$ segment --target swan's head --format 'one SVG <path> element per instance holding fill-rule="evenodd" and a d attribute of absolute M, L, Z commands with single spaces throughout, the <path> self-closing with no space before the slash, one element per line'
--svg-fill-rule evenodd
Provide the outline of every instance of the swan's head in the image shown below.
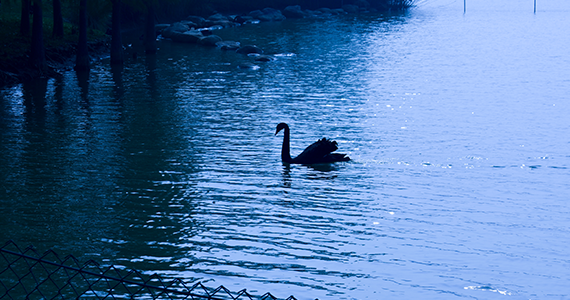
<path fill-rule="evenodd" d="M 287 124 L 285 123 L 279 123 L 276 128 L 276 131 L 275 135 L 277 135 L 280 131 L 284 129 L 288 130 L 289 128 Z"/>

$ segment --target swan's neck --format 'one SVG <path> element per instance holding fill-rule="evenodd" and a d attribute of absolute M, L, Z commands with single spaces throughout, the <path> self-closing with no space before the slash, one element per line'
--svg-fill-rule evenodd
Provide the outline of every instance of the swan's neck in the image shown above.
<path fill-rule="evenodd" d="M 284 162 L 291 162 L 292 160 L 291 156 L 290 155 L 290 132 L 289 128 L 284 128 L 284 135 L 282 148 L 282 152 L 281 154 L 283 163 Z"/>

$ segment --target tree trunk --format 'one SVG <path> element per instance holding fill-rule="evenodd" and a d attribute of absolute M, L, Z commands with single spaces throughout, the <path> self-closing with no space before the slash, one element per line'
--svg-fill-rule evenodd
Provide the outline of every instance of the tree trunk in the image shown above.
<path fill-rule="evenodd" d="M 30 0 L 22 0 L 21 3 L 21 15 L 20 30 L 20 34 L 24 36 L 28 36 L 30 31 L 30 17 L 29 19 L 30 11 Z"/>
<path fill-rule="evenodd" d="M 111 64 L 122 64 L 124 60 L 123 47 L 121 37 L 121 5 L 122 5 L 120 0 L 113 0 L 112 3 L 112 35 L 110 55 L 111 57 Z"/>
<path fill-rule="evenodd" d="M 86 12 L 87 4 L 87 0 L 80 0 L 79 23 L 79 34 L 77 50 L 76 57 L 76 63 L 75 70 L 87 70 L 90 68 L 90 64 L 88 51 L 87 38 L 87 10 Z"/>
<path fill-rule="evenodd" d="M 45 51 L 43 41 L 43 30 L 42 7 L 42 0 L 34 0 L 33 5 L 33 17 L 32 36 L 30 58 L 31 65 L 39 70 L 42 75 L 46 70 Z"/>
<path fill-rule="evenodd" d="M 63 37 L 64 33 L 63 23 L 63 19 L 61 9 L 61 0 L 53 0 L 53 37 L 57 37 L 58 38 Z"/>
<path fill-rule="evenodd" d="M 145 52 L 148 54 L 155 54 L 157 51 L 156 39 L 155 18 L 154 5 L 151 3 L 147 3 L 147 14 L 145 30 Z"/>

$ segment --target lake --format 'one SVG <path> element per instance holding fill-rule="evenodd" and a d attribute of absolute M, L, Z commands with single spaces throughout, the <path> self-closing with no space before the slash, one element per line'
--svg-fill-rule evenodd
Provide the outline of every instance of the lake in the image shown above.
<path fill-rule="evenodd" d="M 30 244 L 41 250 L 53 249 L 60 253 L 143 271 L 215 287 L 221 284 L 235 291 L 245 288 L 251 293 L 308 299 L 570 299 L 570 236 L 570 100 L 570 2 L 558 0 L 537 2 L 536 14 L 531 0 L 484 1 L 467 0 L 465 15 L 463 1 L 425 0 L 406 13 L 368 14 L 247 25 L 215 32 L 224 39 L 257 45 L 276 58 L 252 70 L 237 67 L 253 58 L 212 48 L 160 40 L 157 56 L 142 55 L 138 39 L 133 42 L 138 58 L 129 57 L 122 68 L 110 68 L 108 58 L 96 63 L 88 74 L 69 71 L 59 78 L 6 87 L 0 93 L 0 243 L 13 238 L 22 248 Z M 291 126 L 291 151 L 294 156 L 322 136 L 334 139 L 353 161 L 319 166 L 283 165 L 280 155 L 283 134 L 274 135 L 277 123 L 286 122 Z"/>

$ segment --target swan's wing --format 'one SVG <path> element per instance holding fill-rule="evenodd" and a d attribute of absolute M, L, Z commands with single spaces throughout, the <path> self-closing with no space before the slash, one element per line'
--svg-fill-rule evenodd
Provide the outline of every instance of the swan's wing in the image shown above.
<path fill-rule="evenodd" d="M 324 138 L 323 138 L 307 147 L 302 153 L 297 156 L 294 160 L 299 163 L 311 163 L 323 161 L 323 158 L 327 156 L 332 152 L 336 151 L 338 149 L 337 142 Z"/>

